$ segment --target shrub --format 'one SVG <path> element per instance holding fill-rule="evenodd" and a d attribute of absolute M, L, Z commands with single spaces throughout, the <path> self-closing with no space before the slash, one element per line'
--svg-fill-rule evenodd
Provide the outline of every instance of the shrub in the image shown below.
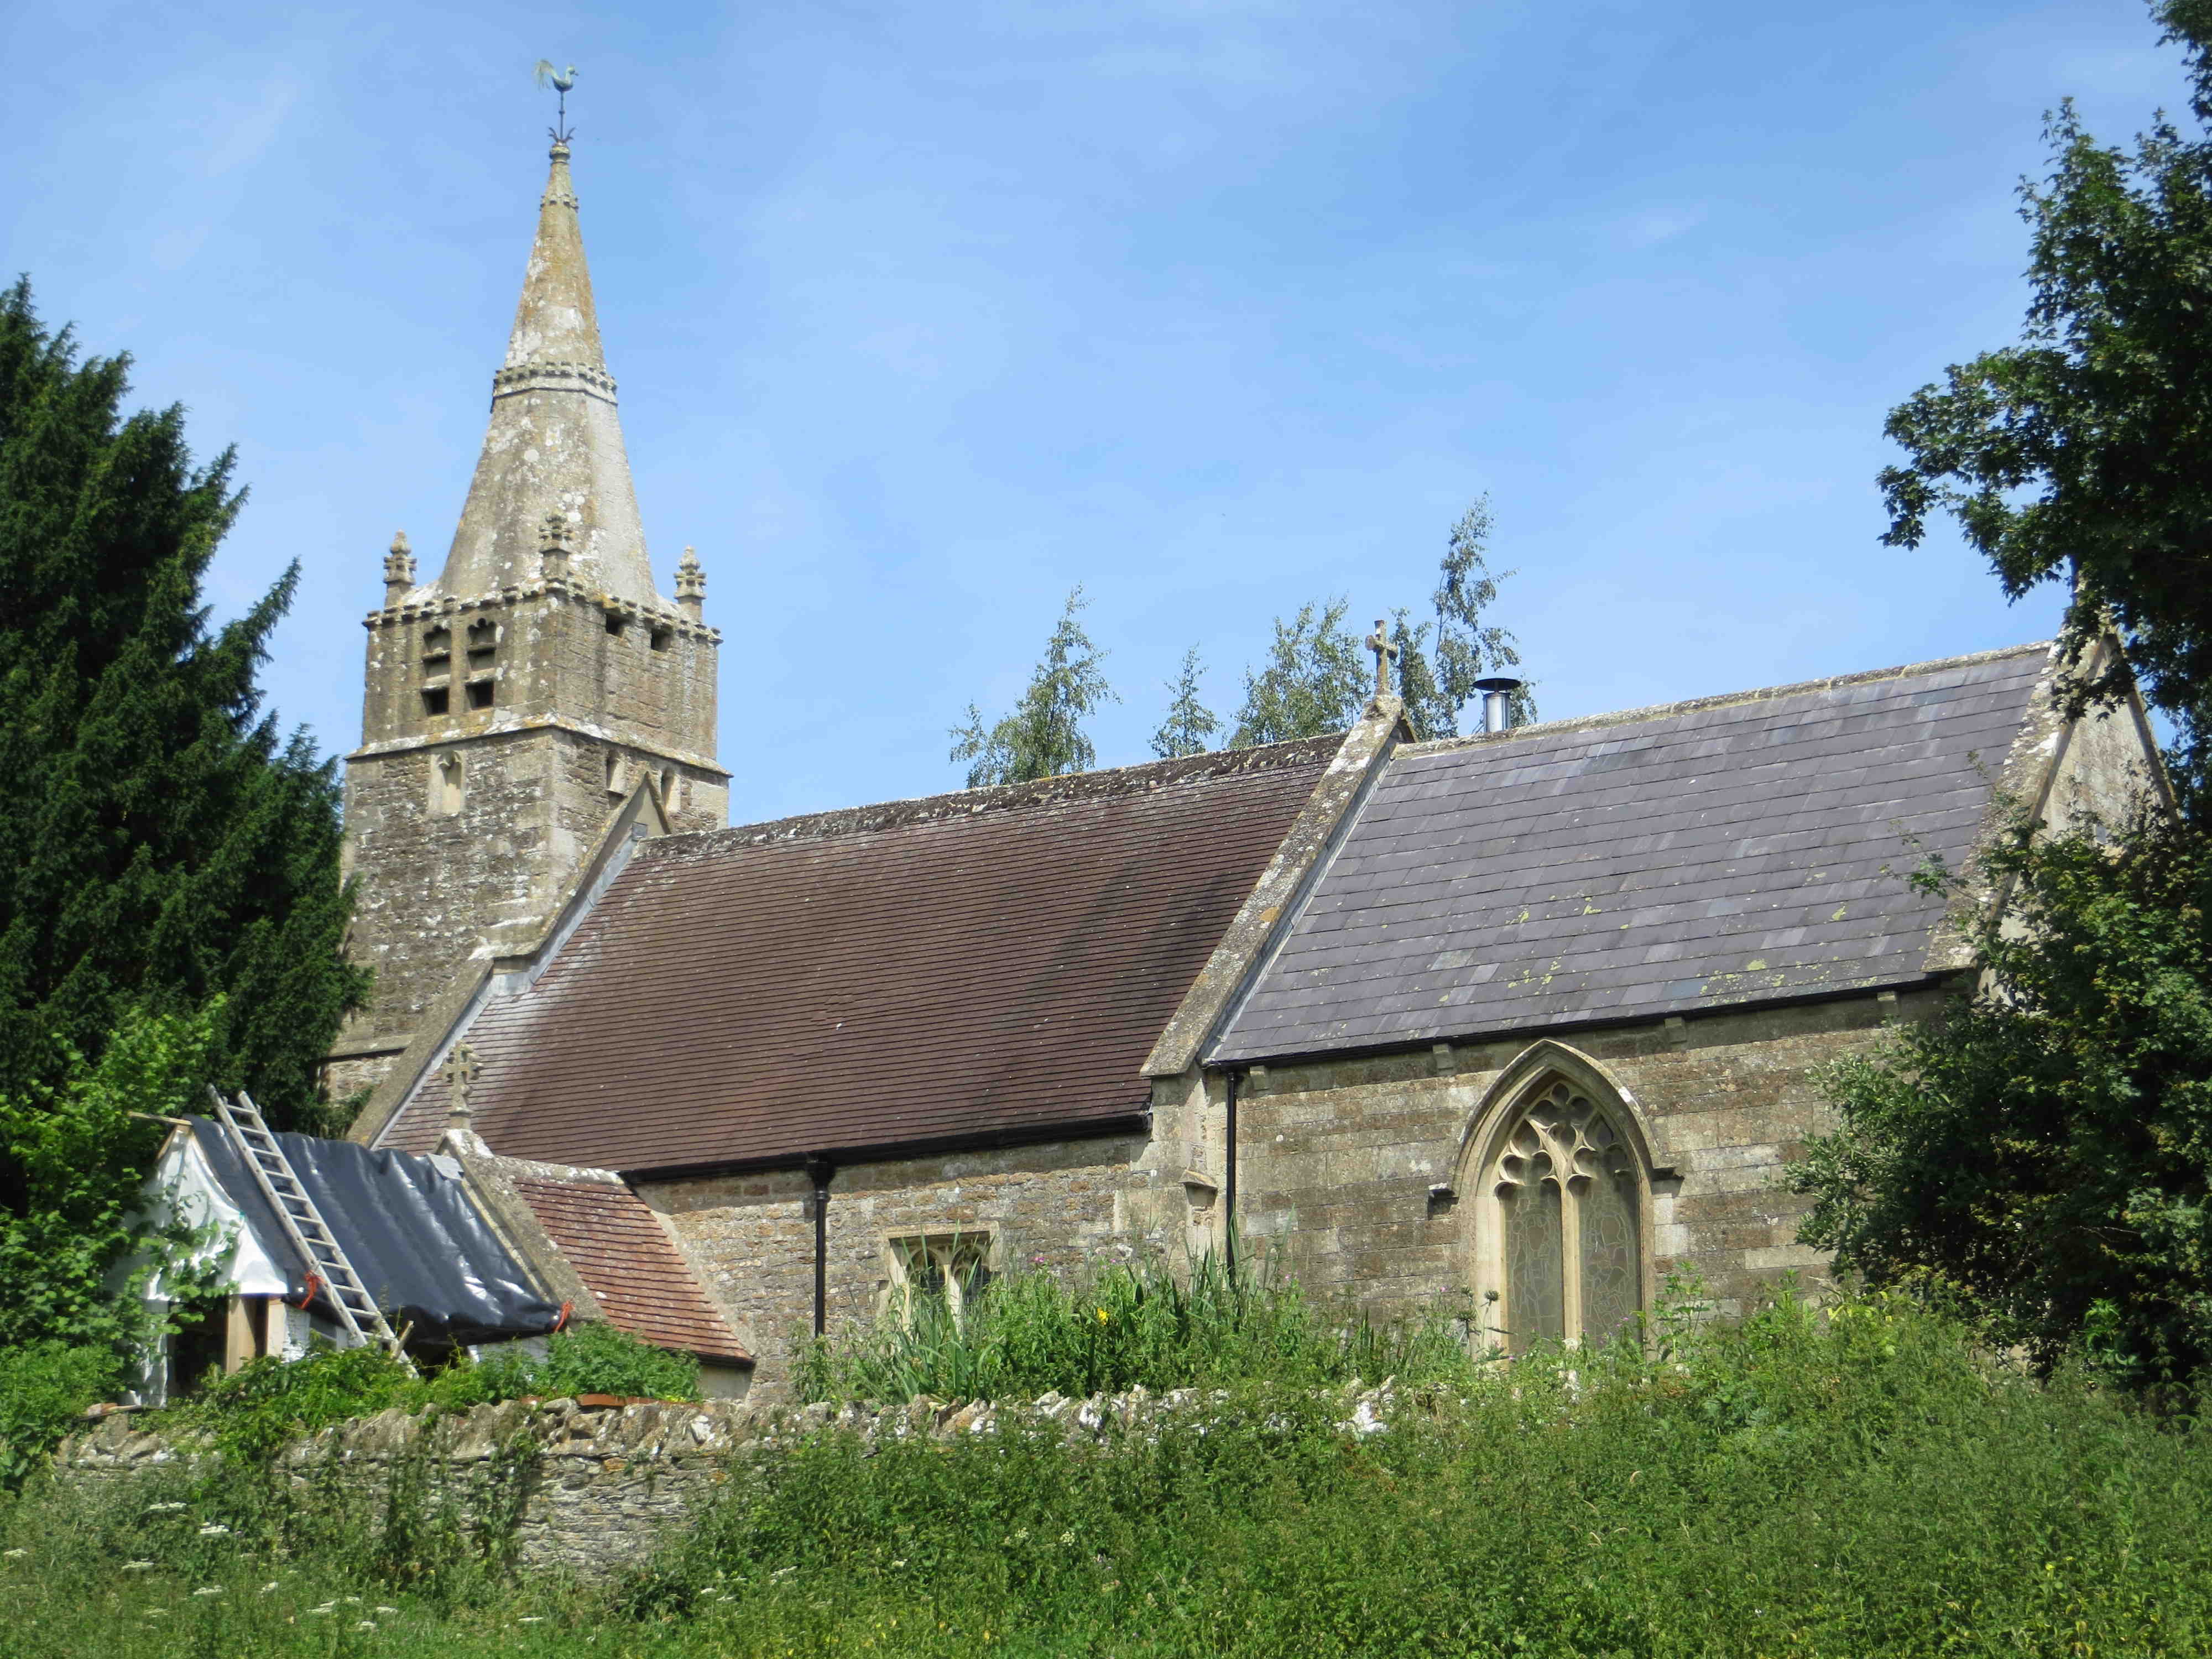
<path fill-rule="evenodd" d="M 12 1348 L 0 1347 L 0 1489 L 16 1491 L 71 1428 L 79 1425 L 85 1407 L 112 1395 L 121 1380 L 122 1364 L 112 1349 L 49 1340 Z"/>
<path fill-rule="evenodd" d="M 173 1422 L 211 1429 L 222 1446 L 256 1461 L 291 1439 L 337 1422 L 397 1407 L 412 1412 L 431 1407 L 456 1411 L 511 1398 L 601 1393 L 691 1401 L 697 1398 L 697 1360 L 646 1344 L 605 1324 L 591 1323 L 553 1335 L 542 1358 L 514 1344 L 493 1347 L 481 1361 L 465 1357 L 426 1375 L 416 1375 L 376 1345 L 337 1350 L 319 1344 L 306 1357 L 289 1362 L 271 1355 L 250 1362 L 237 1372 L 216 1378 L 175 1410 Z"/>

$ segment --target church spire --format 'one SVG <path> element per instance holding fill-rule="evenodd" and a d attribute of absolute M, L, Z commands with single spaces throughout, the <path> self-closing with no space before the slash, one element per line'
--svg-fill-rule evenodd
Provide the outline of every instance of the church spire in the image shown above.
<path fill-rule="evenodd" d="M 458 599 L 526 583 L 537 574 L 545 517 L 557 512 L 568 520 L 571 580 L 582 590 L 660 609 L 666 605 L 655 593 L 617 411 L 615 383 L 607 372 L 599 332 L 565 139 L 561 133 L 550 149 L 550 171 L 505 362 L 494 377 L 490 418 L 477 467 L 438 587 Z"/>

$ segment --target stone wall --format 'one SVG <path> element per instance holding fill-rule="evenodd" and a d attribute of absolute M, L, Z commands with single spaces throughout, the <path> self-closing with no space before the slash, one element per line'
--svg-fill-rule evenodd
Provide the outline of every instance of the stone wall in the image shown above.
<path fill-rule="evenodd" d="M 1123 1136 L 852 1166 L 836 1174 L 828 1209 L 827 1322 L 833 1332 L 873 1322 L 891 1282 L 891 1243 L 903 1237 L 971 1232 L 989 1234 L 994 1271 L 1033 1266 L 1079 1271 L 1101 1255 L 1171 1245 L 1157 1198 L 1171 1195 L 1174 1213 L 1184 1202 L 1179 1188 L 1165 1195 L 1143 1160 L 1150 1145 L 1143 1137 Z M 667 1218 L 680 1249 L 758 1361 L 753 1388 L 764 1401 L 788 1398 L 793 1340 L 811 1329 L 815 1265 L 812 1188 L 804 1171 L 790 1170 L 641 1185 L 640 1196 Z"/>
<path fill-rule="evenodd" d="M 513 1523 L 514 1563 L 522 1570 L 600 1580 L 644 1561 L 745 1462 L 786 1454 L 804 1438 L 827 1431 L 850 1431 L 866 1441 L 955 1438 L 1018 1430 L 1056 1433 L 1066 1444 L 1105 1446 L 1169 1420 L 1201 1421 L 1229 1396 L 1183 1389 L 1156 1395 L 1142 1389 L 1080 1401 L 1050 1393 L 1030 1402 L 950 1404 L 925 1399 L 876 1411 L 852 1405 L 768 1408 L 757 1402 L 622 1402 L 605 1396 L 501 1402 L 459 1415 L 413 1417 L 397 1409 L 333 1426 L 291 1446 L 279 1462 L 302 1503 L 333 1485 L 339 1499 L 381 1498 L 405 1463 L 425 1463 L 424 1502 L 450 1504 L 471 1522 L 482 1520 L 495 1504 Z M 221 1462 L 204 1435 L 166 1437 L 138 1415 L 118 1413 L 58 1449 L 57 1470 L 63 1481 L 89 1492 L 215 1472 Z M 1322 1395 L 1350 1437 L 1382 1432 L 1401 1409 L 1443 1410 L 1449 1403 L 1431 1394 L 1403 1394 L 1389 1384 L 1345 1387 Z M 379 1524 L 380 1504 L 362 1504 L 365 1524 Z"/>
<path fill-rule="evenodd" d="M 1255 1069 L 1239 1100 L 1239 1206 L 1244 1238 L 1317 1295 L 1343 1295 L 1378 1317 L 1409 1312 L 1475 1285 L 1474 1226 L 1481 1194 L 1462 1189 L 1474 1176 L 1461 1163 L 1480 1113 L 1509 1105 L 1492 1096 L 1511 1068 L 1516 1099 L 1531 1040 L 1518 1039 L 1338 1061 Z M 1885 1021 L 1923 1017 L 1939 1005 L 1939 993 L 1923 991 L 1740 1012 L 1567 1036 L 1562 1041 L 1620 1087 L 1649 1144 L 1653 1179 L 1644 1238 L 1653 1282 L 1678 1269 L 1697 1273 L 1722 1314 L 1734 1314 L 1772 1292 L 1790 1272 L 1814 1287 L 1824 1279 L 1826 1256 L 1795 1242 L 1805 1204 L 1782 1184 L 1784 1165 L 1832 1121 L 1813 1081 L 1816 1067 L 1879 1042 Z"/>
<path fill-rule="evenodd" d="M 440 597 L 393 606 L 369 617 L 362 747 L 347 758 L 345 869 L 362 878 L 349 952 L 377 975 L 371 1008 L 350 1022 L 334 1050 L 326 1083 L 335 1098 L 378 1083 L 428 1009 L 482 945 L 503 951 L 528 948 L 599 840 L 609 816 L 648 774 L 670 806 L 671 828 L 679 832 L 721 829 L 727 816 L 727 776 L 714 763 L 717 634 L 687 616 L 583 594 L 556 582 L 458 601 Z M 493 690 L 489 707 L 470 707 L 467 688 L 479 682 Z M 448 699 L 442 714 L 425 708 L 426 689 Z M 447 656 L 426 659 L 426 640 L 435 633 Z M 495 641 L 471 653 L 471 638 Z"/>
<path fill-rule="evenodd" d="M 1534 1043 L 1525 1038 L 1252 1071 L 1239 1101 L 1238 1206 L 1246 1251 L 1322 1299 L 1343 1299 L 1377 1318 L 1461 1309 L 1478 1284 L 1475 1228 L 1480 1194 L 1463 1190 L 1468 1140 L 1510 1071 L 1518 1089 Z M 1826 1282 L 1826 1257 L 1795 1239 L 1806 1202 L 1786 1191 L 1783 1169 L 1831 1119 L 1813 1079 L 1820 1066 L 1878 1042 L 1887 1021 L 1925 1017 L 1942 994 L 1923 989 L 1570 1035 L 1565 1044 L 1620 1087 L 1647 1141 L 1652 1170 L 1642 1244 L 1648 1291 L 1677 1271 L 1697 1274 L 1718 1313 L 1732 1316 L 1775 1292 L 1790 1273 L 1814 1291 Z M 1179 1262 L 1213 1244 L 1222 1196 L 1222 1079 L 1211 1079 L 1204 1107 L 1162 1089 L 1152 1139 L 1128 1136 L 856 1166 L 836 1176 L 828 1214 L 828 1325 L 834 1334 L 873 1322 L 890 1290 L 894 1240 L 961 1231 L 988 1233 L 995 1271 L 1038 1265 L 1062 1272 L 1154 1251 Z M 788 1399 L 794 1340 L 811 1328 L 815 1266 L 811 1188 L 803 1171 L 654 1183 L 640 1188 L 759 1361 L 753 1384 L 763 1401 Z"/>

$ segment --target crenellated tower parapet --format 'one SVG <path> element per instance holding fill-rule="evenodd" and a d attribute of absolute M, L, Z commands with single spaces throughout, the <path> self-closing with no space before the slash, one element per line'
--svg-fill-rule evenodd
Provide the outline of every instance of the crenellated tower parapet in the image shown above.
<path fill-rule="evenodd" d="M 438 578 L 420 586 L 406 537 L 397 537 L 383 562 L 384 605 L 367 615 L 362 742 L 347 759 L 347 868 L 359 881 L 349 952 L 376 972 L 373 1006 L 352 1023 L 332 1055 L 330 1085 L 340 1098 L 370 1086 L 411 1038 L 419 1018 L 472 959 L 527 947 L 543 929 L 614 811 L 648 781 L 676 830 L 716 830 L 727 821 L 727 775 L 715 761 L 718 631 L 703 621 L 704 572 L 687 547 L 671 601 L 654 586 L 621 430 L 615 382 L 604 363 L 565 143 L 556 142 L 506 362 L 494 375 L 488 432 L 453 542 Z"/>

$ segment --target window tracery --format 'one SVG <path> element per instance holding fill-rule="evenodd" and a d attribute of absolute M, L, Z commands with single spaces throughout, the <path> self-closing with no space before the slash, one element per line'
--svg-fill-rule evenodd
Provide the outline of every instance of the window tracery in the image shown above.
<path fill-rule="evenodd" d="M 1644 1178 L 1636 1149 L 1608 1110 L 1577 1084 L 1556 1075 L 1536 1089 L 1494 1146 L 1487 1187 L 1494 1210 L 1494 1265 L 1499 1303 L 1493 1322 L 1504 1333 L 1509 1352 L 1519 1353 L 1542 1341 L 1601 1345 L 1632 1324 L 1643 1301 L 1643 1220 Z"/>

